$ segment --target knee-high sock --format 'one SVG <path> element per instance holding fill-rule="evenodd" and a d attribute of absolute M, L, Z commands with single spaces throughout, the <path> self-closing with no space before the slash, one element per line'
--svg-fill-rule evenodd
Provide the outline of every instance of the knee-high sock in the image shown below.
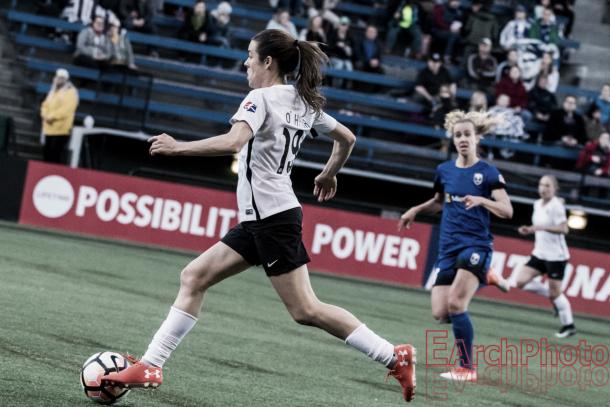
<path fill-rule="evenodd" d="M 573 324 L 573 319 L 571 307 L 570 303 L 566 296 L 562 292 L 562 294 L 553 300 L 553 302 L 557 309 L 561 324 L 565 326 L 565 325 L 569 325 Z"/>
<path fill-rule="evenodd" d="M 197 318 L 175 307 L 171 307 L 166 319 L 155 334 L 146 352 L 142 358 L 142 362 L 152 366 L 162 367 L 172 352 L 186 335 L 193 327 L 197 321 Z"/>
<path fill-rule="evenodd" d="M 383 364 L 387 367 L 392 367 L 396 360 L 394 354 L 394 346 L 386 340 L 377 335 L 364 324 L 362 324 L 351 333 L 345 340 L 347 344 L 357 349 L 368 356 L 372 359 Z"/>
<path fill-rule="evenodd" d="M 533 279 L 525 285 L 522 289 L 528 291 L 532 292 L 537 294 L 548 298 L 549 296 L 549 289 L 548 282 L 544 283 L 539 280 Z"/>
<path fill-rule="evenodd" d="M 462 313 L 450 315 L 455 340 L 458 348 L 462 356 L 460 360 L 460 365 L 467 368 L 472 368 L 473 361 L 472 356 L 472 349 L 474 334 L 473 326 L 467 311 Z"/>

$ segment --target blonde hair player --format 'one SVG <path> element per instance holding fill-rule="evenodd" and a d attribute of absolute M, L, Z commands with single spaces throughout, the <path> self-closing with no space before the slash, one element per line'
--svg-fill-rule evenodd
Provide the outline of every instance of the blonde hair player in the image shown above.
<path fill-rule="evenodd" d="M 562 292 L 562 282 L 566 265 L 570 256 L 564 235 L 569 232 L 567 223 L 566 210 L 562 199 L 556 196 L 559 187 L 557 179 L 551 175 L 544 175 L 539 179 L 538 188 L 540 199 L 535 201 L 531 225 L 522 225 L 518 230 L 521 235 L 535 235 L 535 243 L 533 251 L 527 263 L 520 269 L 515 282 L 516 287 L 541 295 L 550 299 L 559 317 L 562 326 L 555 336 L 559 338 L 566 338 L 576 333 L 570 302 Z M 545 274 L 548 278 L 548 283 L 543 283 L 538 277 Z"/>
<path fill-rule="evenodd" d="M 302 241 L 302 210 L 291 186 L 290 172 L 302 142 L 308 134 L 326 133 L 335 141 L 329 160 L 314 182 L 314 194 L 320 202 L 332 199 L 337 191 L 337 174 L 348 158 L 355 142 L 355 136 L 350 130 L 322 111 L 325 100 L 319 89 L 322 80 L 321 65 L 328 61 L 316 43 L 296 40 L 281 30 L 269 29 L 256 34 L 250 42 L 246 61 L 248 85 L 253 89 L 245 98 L 231 120 L 232 127 L 226 134 L 193 142 L 177 142 L 167 134 L 151 137 L 151 155 L 185 155 L 208 156 L 239 154 L 237 197 L 240 223 L 232 229 L 217 243 L 195 259 L 182 270 L 178 295 L 166 319 L 156 333 L 142 359 L 120 373 L 112 373 L 103 377 L 104 381 L 126 387 L 156 387 L 162 383 L 162 368 L 172 352 L 196 323 L 200 313 L 204 294 L 208 288 L 255 265 L 262 265 L 277 293 L 296 322 L 325 330 L 388 368 L 389 374 L 399 381 L 406 401 L 412 401 L 415 390 L 415 348 L 410 345 L 393 345 L 375 333 L 345 309 L 322 302 L 317 298 L 310 283 L 307 264 L 310 260 Z M 285 77 L 290 74 L 296 75 L 295 85 L 285 84 Z"/>
<path fill-rule="evenodd" d="M 442 211 L 438 257 L 431 279 L 435 281 L 431 291 L 431 307 L 434 318 L 441 322 L 450 322 L 460 354 L 460 366 L 440 375 L 447 380 L 477 381 L 477 373 L 472 357 L 472 347 L 474 331 L 468 311 L 470 301 L 481 284 L 493 284 L 507 292 L 508 286 L 506 281 L 489 269 L 492 255 L 492 236 L 490 232 L 490 213 L 502 218 L 510 219 L 513 214 L 513 209 L 505 187 L 505 180 L 494 166 L 480 159 L 477 154 L 477 148 L 482 136 L 502 120 L 483 112 L 471 112 L 453 111 L 446 116 L 445 128 L 451 135 L 458 155 L 456 160 L 450 160 L 439 165 L 436 170 L 433 198 L 406 211 L 399 221 L 399 230 L 405 227 L 409 228 L 419 214 L 434 214 Z"/>

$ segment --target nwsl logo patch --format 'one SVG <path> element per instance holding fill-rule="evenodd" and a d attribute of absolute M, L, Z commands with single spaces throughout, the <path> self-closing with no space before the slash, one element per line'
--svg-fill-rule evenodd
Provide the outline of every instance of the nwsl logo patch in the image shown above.
<path fill-rule="evenodd" d="M 244 107 L 243 108 L 249 112 L 254 113 L 256 112 L 257 106 L 253 103 L 251 101 L 247 101 L 244 105 Z"/>

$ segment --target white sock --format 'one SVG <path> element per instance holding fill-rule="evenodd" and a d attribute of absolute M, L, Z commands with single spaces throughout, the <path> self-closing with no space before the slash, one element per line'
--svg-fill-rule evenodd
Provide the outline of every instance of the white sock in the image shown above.
<path fill-rule="evenodd" d="M 142 362 L 146 364 L 155 366 L 162 367 L 172 352 L 186 335 L 194 326 L 197 322 L 197 318 L 175 307 L 171 307 L 166 319 L 155 334 L 146 352 L 142 358 Z"/>
<path fill-rule="evenodd" d="M 550 293 L 549 290 L 548 282 L 543 282 L 539 280 L 535 279 L 533 279 L 525 285 L 522 289 L 528 291 L 532 292 L 537 294 L 548 298 Z"/>
<path fill-rule="evenodd" d="M 571 307 L 570 302 L 564 294 L 563 294 L 554 299 L 553 302 L 557 309 L 559 316 L 560 321 L 563 326 L 573 324 L 573 319 Z"/>
<path fill-rule="evenodd" d="M 394 346 L 386 340 L 377 335 L 364 324 L 362 324 L 351 333 L 345 340 L 346 344 L 350 345 L 368 356 L 374 360 L 383 364 L 387 367 L 392 366 L 396 359 L 394 355 Z"/>

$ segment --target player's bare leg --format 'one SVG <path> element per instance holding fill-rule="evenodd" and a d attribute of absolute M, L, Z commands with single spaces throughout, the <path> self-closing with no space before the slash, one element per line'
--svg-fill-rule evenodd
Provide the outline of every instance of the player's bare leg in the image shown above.
<path fill-rule="evenodd" d="M 472 343 L 474 336 L 473 327 L 467 309 L 469 304 L 479 285 L 479 279 L 472 273 L 463 269 L 459 269 L 453 282 L 449 289 L 447 305 L 447 311 L 451 320 L 456 345 L 460 348 L 463 359 L 460 367 L 452 369 L 448 372 L 441 374 L 441 377 L 451 380 L 468 381 L 477 381 L 476 371 L 473 367 L 472 350 Z"/>
<path fill-rule="evenodd" d="M 446 285 L 439 285 L 437 286 L 433 286 L 431 292 L 431 308 L 433 317 L 440 323 L 450 323 L 450 319 L 448 313 L 448 300 L 449 296 L 450 286 Z"/>
<path fill-rule="evenodd" d="M 158 387 L 163 382 L 162 366 L 187 333 L 192 329 L 196 322 L 201 309 L 204 294 L 209 287 L 221 281 L 246 269 L 250 266 L 238 253 L 222 242 L 218 242 L 198 257 L 189 263 L 182 271 L 180 277 L 180 287 L 177 297 L 166 318 L 154 336 L 141 362 L 131 358 L 132 366 L 118 373 L 111 373 L 102 377 L 102 380 L 122 387 Z"/>
<path fill-rule="evenodd" d="M 270 277 L 270 281 L 282 300 L 293 319 L 300 324 L 318 327 L 339 338 L 364 353 L 372 359 L 381 363 L 390 369 L 390 374 L 397 379 L 403 388 L 403 396 L 406 401 L 411 401 L 415 393 L 415 368 L 416 358 L 414 346 L 408 345 L 400 345 L 394 346 L 376 334 L 349 312 L 341 307 L 321 302 L 314 293 L 309 277 L 308 268 L 304 265 L 291 272 L 277 276 Z"/>
<path fill-rule="evenodd" d="M 562 280 L 548 279 L 549 285 L 550 297 L 557 310 L 560 321 L 562 325 L 561 329 L 554 334 L 558 338 L 565 338 L 573 335 L 576 333 L 576 329 L 574 325 L 572 312 L 570 303 L 566 296 L 562 292 Z"/>

